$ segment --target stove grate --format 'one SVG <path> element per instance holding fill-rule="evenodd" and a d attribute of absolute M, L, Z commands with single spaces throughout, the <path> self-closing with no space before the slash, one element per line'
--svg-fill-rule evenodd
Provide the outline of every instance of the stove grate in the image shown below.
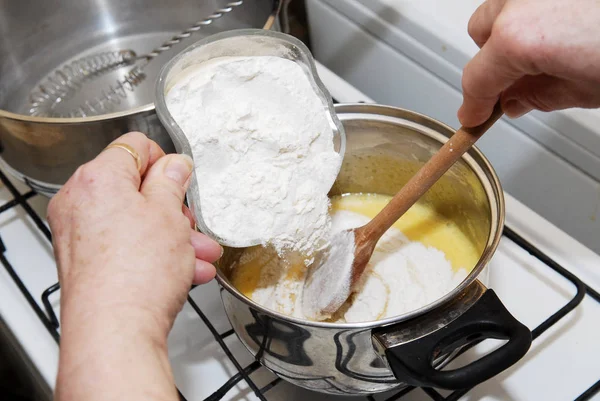
<path fill-rule="evenodd" d="M 600 303 L 600 294 L 515 232 L 506 226 L 503 235 L 518 245 L 547 266 L 561 275 L 575 286 L 577 290 L 573 298 L 533 330 L 532 335 L 534 340 L 573 310 L 588 296 Z M 188 295 L 188 302 L 210 331 L 217 342 L 239 372 L 234 375 L 204 401 L 217 401 L 223 399 L 230 390 L 239 382 L 245 381 L 260 401 L 268 401 L 267 395 L 270 390 L 279 384 L 282 380 L 278 377 L 260 389 L 250 376 L 262 366 L 257 360 L 244 368 L 229 349 L 224 340 L 235 333 L 231 329 L 220 334 L 192 298 Z M 58 319 L 51 305 L 50 297 L 60 289 L 59 283 L 54 284 L 46 289 L 41 295 L 41 299 L 45 312 L 41 308 L 18 275 L 5 255 L 6 249 L 0 235 L 0 262 L 14 281 L 27 300 L 30 305 L 57 343 L 60 339 Z M 46 238 L 51 242 L 51 235 L 50 231 L 42 219 L 28 203 L 29 198 L 39 195 L 33 190 L 21 194 L 1 170 L 0 180 L 11 193 L 13 199 L 0 206 L 0 214 L 18 206 L 22 207 Z M 431 388 L 422 389 L 433 401 L 457 401 L 472 389 L 456 390 L 445 397 L 436 390 Z M 374 396 L 369 396 L 362 398 L 371 401 L 393 401 L 398 400 L 416 388 L 409 385 L 383 400 Z M 575 401 L 584 401 L 589 400 L 600 392 L 600 379 L 583 392 Z M 479 343 L 478 341 L 462 349 L 460 354 Z M 186 401 L 185 397 L 179 392 L 180 399 Z"/>

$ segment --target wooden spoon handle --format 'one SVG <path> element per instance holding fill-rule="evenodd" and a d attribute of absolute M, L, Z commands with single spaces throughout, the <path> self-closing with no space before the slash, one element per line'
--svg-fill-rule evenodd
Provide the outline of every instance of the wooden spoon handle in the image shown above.
<path fill-rule="evenodd" d="M 367 238 L 378 239 L 432 186 L 437 182 L 446 171 L 470 149 L 473 145 L 503 114 L 499 101 L 495 106 L 491 115 L 485 122 L 478 126 L 470 128 L 462 127 L 450 138 L 430 160 L 426 162 L 420 170 L 409 180 L 375 218 L 359 230 L 361 235 Z"/>

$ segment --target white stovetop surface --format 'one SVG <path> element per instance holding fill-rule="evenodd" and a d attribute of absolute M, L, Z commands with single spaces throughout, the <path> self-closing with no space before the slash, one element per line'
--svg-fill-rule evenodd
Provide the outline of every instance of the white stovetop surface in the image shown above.
<path fill-rule="evenodd" d="M 504 400 L 572 400 L 600 378 L 597 361 L 600 350 L 597 334 L 600 327 L 600 305 L 587 296 L 581 305 L 533 343 L 532 348 L 523 360 L 502 374 L 475 388 L 463 399 Z M 495 289 L 509 310 L 528 327 L 533 328 L 568 301 L 575 291 L 572 285 L 507 239 L 503 239 L 490 265 L 488 285 Z M 169 339 L 169 351 L 178 387 L 188 400 L 203 400 L 237 372 L 190 306 L 186 304 L 176 321 Z M 507 224 L 594 288 L 600 291 L 600 257 L 506 194 Z M 55 265 L 50 244 L 40 234 L 19 206 L 0 215 L 0 235 L 7 248 L 6 255 L 40 305 L 41 292 L 57 280 Z M 8 274 L 0 266 L 0 314 L 19 340 L 50 386 L 54 387 L 58 358 L 58 347 L 27 303 Z M 192 296 L 221 333 L 230 328 L 221 305 L 215 282 L 192 290 Z M 306 391 L 282 382 L 266 393 L 270 400 L 333 400 L 356 399 L 348 397 L 328 397 Z M 321 77 L 336 99 L 349 102 L 370 100 L 325 69 L 320 67 Z M 243 366 L 252 362 L 252 358 L 234 336 L 228 336 L 226 342 Z M 239 383 L 226 395 L 225 400 L 251 400 L 256 398 L 244 383 Z M 262 368 L 251 376 L 260 388 L 275 377 Z M 38 195 L 29 201 L 44 217 L 47 201 Z M 419 389 L 402 399 L 411 400 L 429 399 Z M 0 186 L 0 205 L 12 198 L 7 189 Z M 471 353 L 471 358 L 487 346 L 482 344 Z M 58 313 L 58 295 L 51 299 Z"/>

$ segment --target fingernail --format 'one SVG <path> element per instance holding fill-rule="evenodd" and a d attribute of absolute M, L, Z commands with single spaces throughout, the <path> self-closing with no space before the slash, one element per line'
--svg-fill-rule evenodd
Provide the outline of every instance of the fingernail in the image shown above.
<path fill-rule="evenodd" d="M 193 167 L 193 163 L 192 159 L 188 156 L 183 154 L 172 156 L 165 167 L 165 175 L 172 179 L 179 184 L 186 187 L 186 183 L 189 183 L 188 178 L 190 177 Z"/>
<path fill-rule="evenodd" d="M 219 259 L 224 255 L 225 250 L 221 245 L 221 253 Z"/>
<path fill-rule="evenodd" d="M 518 100 L 514 99 L 506 101 L 503 105 L 502 108 L 505 114 L 509 117 L 513 119 L 518 118 L 532 110 L 526 106 Z"/>

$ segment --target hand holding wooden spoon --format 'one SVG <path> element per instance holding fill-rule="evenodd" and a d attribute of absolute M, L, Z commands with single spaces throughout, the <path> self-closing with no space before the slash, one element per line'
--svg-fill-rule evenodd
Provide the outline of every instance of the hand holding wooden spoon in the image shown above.
<path fill-rule="evenodd" d="M 304 286 L 303 303 L 303 312 L 309 318 L 317 320 L 327 319 L 343 305 L 351 294 L 364 271 L 381 236 L 428 190 L 440 179 L 442 175 L 472 147 L 475 143 L 503 114 L 500 104 L 497 103 L 489 119 L 479 126 L 470 128 L 461 127 L 441 148 L 400 190 L 384 208 L 366 225 L 350 230 L 342 231 L 331 238 L 329 246 L 316 256 Z"/>

